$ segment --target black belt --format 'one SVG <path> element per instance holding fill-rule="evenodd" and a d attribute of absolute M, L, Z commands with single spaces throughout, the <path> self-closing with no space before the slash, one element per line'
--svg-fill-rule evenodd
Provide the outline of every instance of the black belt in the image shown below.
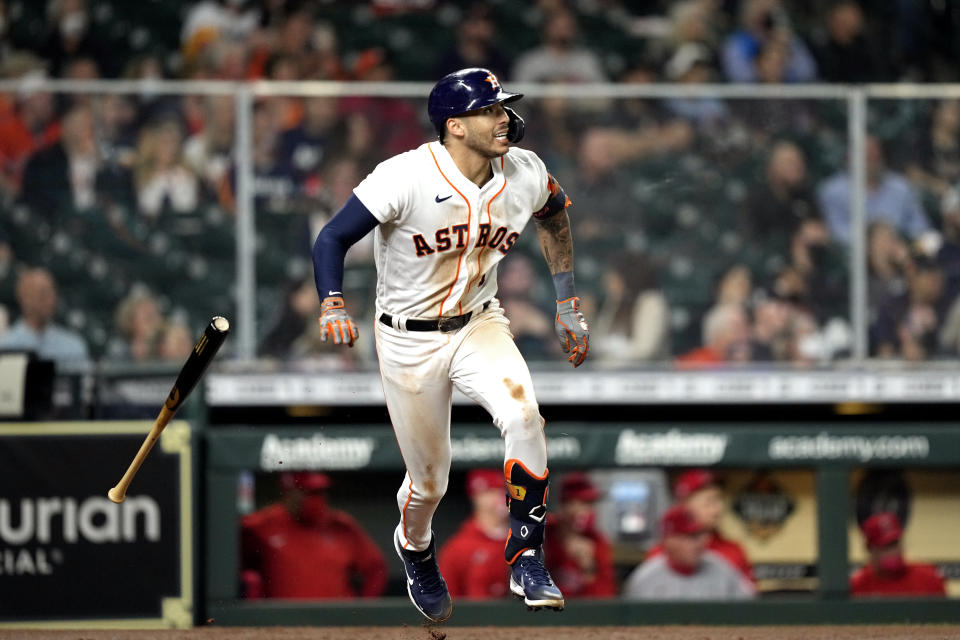
<path fill-rule="evenodd" d="M 472 316 L 473 312 L 451 317 L 446 317 L 435 320 L 430 320 L 408 319 L 405 323 L 405 328 L 410 331 L 440 331 L 444 333 L 457 331 L 467 324 Z M 393 316 L 386 313 L 382 313 L 379 318 L 380 322 L 387 326 L 393 327 Z M 481 308 L 481 311 L 486 309 L 490 303 L 488 300 Z"/>

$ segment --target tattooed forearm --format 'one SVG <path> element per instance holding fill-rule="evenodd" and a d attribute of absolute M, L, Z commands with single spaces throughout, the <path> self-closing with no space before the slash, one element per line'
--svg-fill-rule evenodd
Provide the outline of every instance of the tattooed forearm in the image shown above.
<path fill-rule="evenodd" d="M 553 216 L 542 220 L 536 220 L 538 236 L 543 254 L 552 275 L 573 270 L 573 245 L 569 217 L 565 210 Z"/>

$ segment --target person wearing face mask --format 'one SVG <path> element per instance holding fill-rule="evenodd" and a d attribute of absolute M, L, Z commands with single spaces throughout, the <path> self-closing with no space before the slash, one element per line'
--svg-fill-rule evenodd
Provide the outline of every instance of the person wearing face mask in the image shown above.
<path fill-rule="evenodd" d="M 754 598 L 757 593 L 752 583 L 717 553 L 708 549 L 710 530 L 700 522 L 691 510 L 683 505 L 676 505 L 666 511 L 661 519 L 662 553 L 647 559 L 628 576 L 623 589 L 623 597 L 632 600 L 742 600 Z"/>
<path fill-rule="evenodd" d="M 698 468 L 688 470 L 679 476 L 674 485 L 674 497 L 678 504 L 682 505 L 690 511 L 708 534 L 706 548 L 715 553 L 739 571 L 752 582 L 752 567 L 745 553 L 739 544 L 724 537 L 719 531 L 719 523 L 726 507 L 721 481 L 713 472 L 707 469 Z M 649 559 L 664 552 L 664 544 L 658 544 L 651 548 L 647 557 Z"/>
<path fill-rule="evenodd" d="M 905 562 L 902 541 L 903 530 L 899 518 L 893 512 L 881 512 L 872 515 L 864 521 L 861 528 L 869 555 L 869 562 L 851 576 L 850 589 L 852 596 L 946 596 L 944 579 L 933 566 Z"/>
<path fill-rule="evenodd" d="M 328 505 L 327 492 L 332 482 L 328 475 L 320 472 L 289 472 L 280 475 L 281 500 L 245 516 L 242 520 L 242 549 L 243 563 L 241 576 L 246 598 L 285 598 L 300 599 L 374 597 L 383 593 L 388 577 L 384 556 L 369 536 L 351 516 Z"/>
<path fill-rule="evenodd" d="M 559 493 L 560 508 L 556 514 L 548 516 L 545 541 L 546 556 L 548 560 L 548 567 L 557 584 L 567 597 L 608 597 L 616 595 L 616 588 L 611 544 L 597 526 L 595 504 L 602 496 L 585 473 L 573 472 L 567 474 L 562 480 Z"/>

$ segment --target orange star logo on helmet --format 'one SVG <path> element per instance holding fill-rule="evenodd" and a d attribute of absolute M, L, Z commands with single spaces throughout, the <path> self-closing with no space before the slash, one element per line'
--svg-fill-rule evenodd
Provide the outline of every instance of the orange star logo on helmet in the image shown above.
<path fill-rule="evenodd" d="M 496 90 L 500 90 L 501 88 L 500 84 L 498 80 L 494 74 L 490 73 L 489 72 L 485 80 L 491 84 L 492 88 Z"/>

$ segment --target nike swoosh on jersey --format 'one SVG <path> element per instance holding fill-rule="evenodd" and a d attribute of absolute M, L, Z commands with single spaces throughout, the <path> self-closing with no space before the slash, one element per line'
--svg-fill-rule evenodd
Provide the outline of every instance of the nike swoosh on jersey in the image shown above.
<path fill-rule="evenodd" d="M 440 199 L 439 195 L 435 196 L 435 200 L 438 204 L 452 197 L 452 194 Z"/>

